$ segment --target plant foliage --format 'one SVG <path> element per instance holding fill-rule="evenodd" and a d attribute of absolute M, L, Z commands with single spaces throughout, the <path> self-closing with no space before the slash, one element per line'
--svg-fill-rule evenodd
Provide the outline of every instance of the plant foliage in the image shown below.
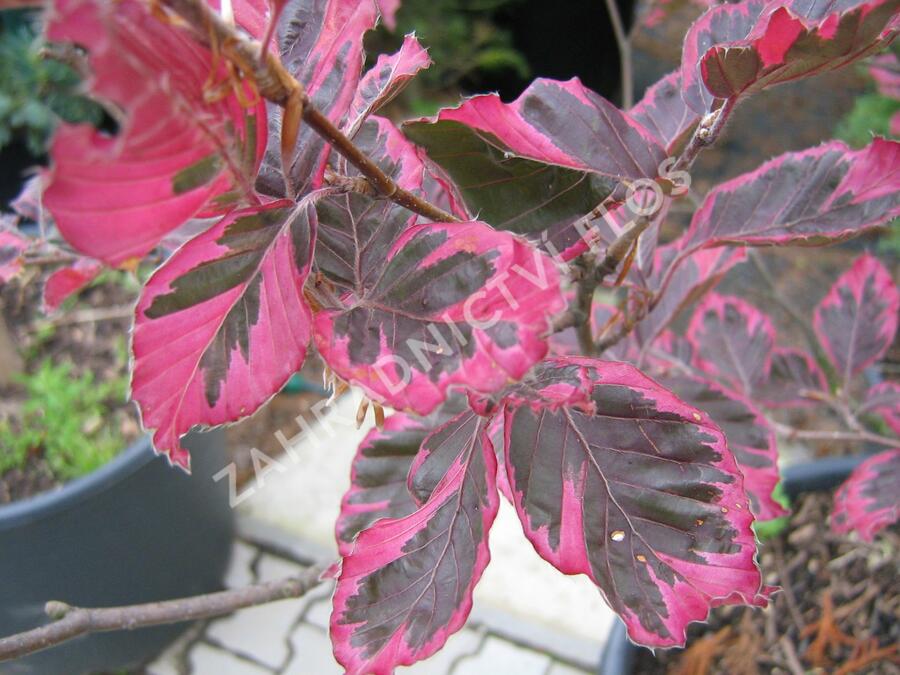
<path fill-rule="evenodd" d="M 822 246 L 886 225 L 900 213 L 900 143 L 878 137 L 856 151 L 837 141 L 781 156 L 714 188 L 702 199 L 686 232 L 664 246 L 655 238 L 672 202 L 686 199 L 689 165 L 746 97 L 765 88 L 846 65 L 877 52 L 896 35 L 898 0 L 791 1 L 750 0 L 711 7 L 688 31 L 681 67 L 652 87 L 634 109 L 622 111 L 577 81 L 537 80 L 512 104 L 486 94 L 399 127 L 376 112 L 430 62 L 413 36 L 363 74 L 363 37 L 380 19 L 392 24 L 398 2 L 346 0 L 275 2 L 232 0 L 239 36 L 222 45 L 179 15 L 189 0 L 49 0 L 47 37 L 86 48 L 90 91 L 119 114 L 118 135 L 62 124 L 51 144 L 52 163 L 43 177 L 43 202 L 68 245 L 87 259 L 59 280 L 63 295 L 103 264 L 129 267 L 152 251 L 164 260 L 145 285 L 134 315 L 132 392 L 157 451 L 185 469 L 191 460 L 179 439 L 193 427 L 222 425 L 250 415 L 281 389 L 313 345 L 337 381 L 360 388 L 371 401 L 399 410 L 359 447 L 336 532 L 342 556 L 330 626 L 336 657 L 350 673 L 387 673 L 433 654 L 467 620 L 474 588 L 489 561 L 489 534 L 502 491 L 507 493 L 536 552 L 565 574 L 586 574 L 625 622 L 633 640 L 656 648 L 684 644 L 686 627 L 719 604 L 765 604 L 768 595 L 755 560 L 754 518 L 777 518 L 785 509 L 771 496 L 779 480 L 771 407 L 826 404 L 854 419 L 867 414 L 897 423 L 895 389 L 860 389 L 860 372 L 883 357 L 896 332 L 899 294 L 886 267 L 866 254 L 841 276 L 814 311 L 815 354 L 780 346 L 772 319 L 742 299 L 710 293 L 717 282 L 755 246 Z M 305 113 L 281 97 L 233 44 L 275 32 L 263 49 L 305 88 Z M 12 230 L 4 234 L 7 265 L 22 265 L 23 248 Z M 699 300 L 684 336 L 669 330 L 680 311 Z M 616 307 L 591 305 L 598 284 L 618 293 Z M 345 144 L 346 138 L 388 177 L 379 180 Z M 574 324 L 579 346 L 561 336 L 548 337 Z M 848 487 L 847 502 L 869 491 Z"/>

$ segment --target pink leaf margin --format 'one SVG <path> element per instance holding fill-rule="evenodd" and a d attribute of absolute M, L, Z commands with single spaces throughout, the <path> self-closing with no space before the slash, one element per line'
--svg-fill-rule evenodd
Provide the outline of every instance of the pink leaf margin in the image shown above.
<path fill-rule="evenodd" d="M 880 453 L 869 458 L 855 469 L 847 480 L 835 494 L 831 521 L 833 530 L 840 534 L 858 532 L 861 539 L 870 543 L 879 531 L 900 519 L 900 494 L 896 490 L 900 476 L 900 448 Z"/>

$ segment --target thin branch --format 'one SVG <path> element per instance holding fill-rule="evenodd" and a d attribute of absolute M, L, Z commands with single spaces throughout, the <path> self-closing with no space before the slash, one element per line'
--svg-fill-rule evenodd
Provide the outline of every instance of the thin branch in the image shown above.
<path fill-rule="evenodd" d="M 900 448 L 900 440 L 883 436 L 864 430 L 853 431 L 825 430 L 821 431 L 813 430 L 803 430 L 771 420 L 769 420 L 775 430 L 789 440 L 794 439 L 800 439 L 830 441 L 840 441 L 869 442 L 893 448 Z"/>
<path fill-rule="evenodd" d="M 634 102 L 632 52 L 630 37 L 625 30 L 623 21 L 616 0 L 605 0 L 606 5 L 612 25 L 620 58 L 620 74 L 622 94 L 622 109 L 627 110 L 631 108 Z"/>
<path fill-rule="evenodd" d="M 301 597 L 320 583 L 324 567 L 314 565 L 295 577 L 209 594 L 167 601 L 109 608 L 80 608 L 56 601 L 47 602 L 45 612 L 56 621 L 35 629 L 0 639 L 0 662 L 25 656 L 48 648 L 87 634 L 120 630 L 132 630 L 137 628 L 204 619 L 227 614 L 240 609 L 286 599 Z"/>
<path fill-rule="evenodd" d="M 713 144 L 718 139 L 736 105 L 736 98 L 730 98 L 725 100 L 721 106 L 707 115 L 702 119 L 690 140 L 673 166 L 672 171 L 689 169 L 698 155 L 704 148 Z"/>
<path fill-rule="evenodd" d="M 366 177 L 380 194 L 400 205 L 435 221 L 444 222 L 457 222 L 459 218 L 401 188 L 388 176 L 322 113 L 315 107 L 301 85 L 284 67 L 278 58 L 268 50 L 262 50 L 260 43 L 239 33 L 202 0 L 160 0 L 163 4 L 189 25 L 200 42 L 209 46 L 212 33 L 223 51 L 257 87 L 260 96 L 284 108 L 287 114 L 302 110 L 302 119 L 320 136 L 328 142 Z"/>
<path fill-rule="evenodd" d="M 578 259 L 577 266 L 585 271 L 577 285 L 575 301 L 572 309 L 575 319 L 575 327 L 580 349 L 584 355 L 591 355 L 594 351 L 594 344 L 591 325 L 591 319 L 593 311 L 593 299 L 598 284 L 596 276 L 590 272 L 594 261 L 592 254 L 584 254 Z"/>

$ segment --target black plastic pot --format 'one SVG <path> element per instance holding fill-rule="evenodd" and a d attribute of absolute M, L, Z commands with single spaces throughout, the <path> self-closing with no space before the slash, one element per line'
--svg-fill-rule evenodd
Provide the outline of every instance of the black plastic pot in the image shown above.
<path fill-rule="evenodd" d="M 792 499 L 803 493 L 831 490 L 841 484 L 855 468 L 870 455 L 860 455 L 844 457 L 825 458 L 788 467 L 782 471 L 782 485 L 787 495 Z M 624 624 L 618 619 L 610 633 L 602 654 L 599 669 L 600 675 L 632 675 L 634 663 L 642 647 L 635 645 L 628 639 Z"/>
<path fill-rule="evenodd" d="M 47 622 L 42 606 L 51 599 L 87 607 L 110 606 L 168 599 L 220 589 L 234 537 L 233 512 L 229 505 L 227 481 L 214 482 L 213 477 L 228 461 L 222 432 L 191 435 L 185 442 L 192 455 L 193 475 L 169 467 L 164 459 L 153 455 L 148 438 L 140 440 L 103 468 L 56 491 L 0 507 L 0 635 L 9 635 Z M 2 675 L 25 673 L 47 675 L 110 672 L 138 666 L 150 660 L 186 628 L 186 624 L 92 635 L 18 660 L 0 663 Z"/>

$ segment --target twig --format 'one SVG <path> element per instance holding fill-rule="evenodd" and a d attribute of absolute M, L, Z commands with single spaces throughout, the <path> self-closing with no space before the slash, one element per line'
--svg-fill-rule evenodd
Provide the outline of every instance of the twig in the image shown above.
<path fill-rule="evenodd" d="M 80 608 L 56 601 L 48 602 L 45 607 L 46 612 L 54 622 L 35 629 L 0 639 L 0 662 L 21 657 L 91 633 L 123 630 L 209 618 L 230 613 L 236 610 L 279 600 L 301 597 L 321 582 L 320 578 L 325 568 L 314 565 L 295 577 L 209 594 L 167 601 L 109 608 Z"/>
<path fill-rule="evenodd" d="M 605 0 L 608 13 L 611 21 L 620 59 L 620 74 L 622 94 L 622 109 L 627 110 L 631 108 L 634 102 L 633 81 L 632 51 L 630 38 L 624 28 L 624 24 L 616 0 Z"/>
<path fill-rule="evenodd" d="M 596 276 L 590 270 L 593 264 L 593 254 L 584 254 L 579 259 L 577 265 L 585 271 L 577 286 L 574 306 L 572 310 L 575 317 L 575 327 L 580 348 L 584 355 L 591 355 L 594 351 L 594 345 L 591 326 L 591 320 L 593 309 L 593 299 L 598 284 Z"/>
<path fill-rule="evenodd" d="M 607 249 L 603 258 L 594 271 L 597 283 L 602 283 L 605 278 L 615 272 L 642 233 L 649 227 L 651 220 L 649 216 L 639 216 L 630 225 Z"/>
<path fill-rule="evenodd" d="M 689 169 L 702 149 L 714 143 L 723 129 L 736 103 L 736 98 L 729 98 L 717 109 L 710 113 L 702 119 L 690 140 L 673 166 L 672 171 Z"/>
<path fill-rule="evenodd" d="M 277 57 L 268 50 L 262 50 L 259 42 L 241 35 L 202 0 L 161 0 L 161 2 L 192 27 L 196 38 L 203 44 L 210 45 L 210 34 L 214 35 L 217 42 L 243 73 L 254 81 L 262 97 L 286 109 L 296 110 L 298 104 L 302 112 L 302 118 L 314 131 L 328 142 L 366 177 L 379 193 L 400 205 L 433 220 L 443 222 L 457 222 L 459 218 L 401 188 L 388 176 L 322 113 L 315 107 L 299 82 L 286 70 Z"/>
<path fill-rule="evenodd" d="M 803 430 L 771 420 L 769 420 L 775 430 L 789 440 L 796 439 L 831 441 L 843 441 L 870 442 L 889 447 L 900 448 L 900 439 L 895 439 L 879 435 L 865 430 L 853 431 L 827 430 L 823 431 Z"/>
<path fill-rule="evenodd" d="M 92 323 L 129 317 L 134 314 L 134 304 L 109 307 L 88 308 L 81 310 L 63 314 L 48 320 L 50 324 L 56 326 L 80 323 Z"/>
<path fill-rule="evenodd" d="M 789 638 L 785 635 L 780 639 L 779 644 L 780 645 L 792 675 L 802 675 L 806 672 L 801 663 L 794 647 Z"/>

